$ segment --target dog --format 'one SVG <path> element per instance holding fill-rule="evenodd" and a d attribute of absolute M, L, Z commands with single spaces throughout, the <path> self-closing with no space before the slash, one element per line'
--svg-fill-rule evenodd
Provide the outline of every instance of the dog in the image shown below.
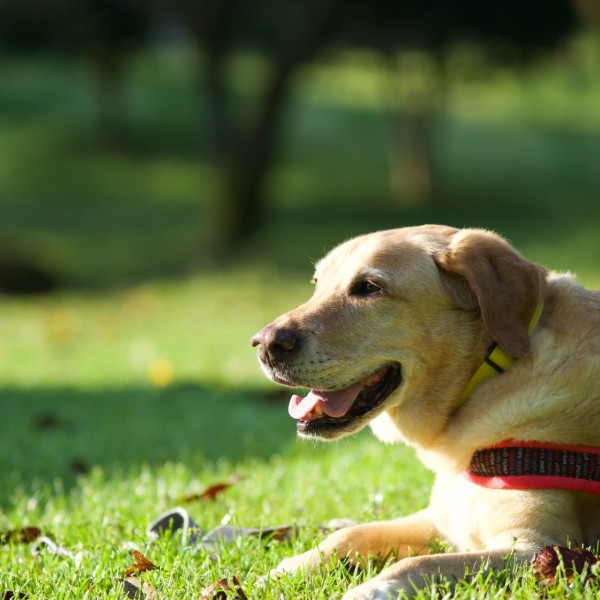
<path fill-rule="evenodd" d="M 440 576 L 452 582 L 482 569 L 497 570 L 532 560 L 543 546 L 579 543 L 594 546 L 600 541 L 600 292 L 586 289 L 571 275 L 552 272 L 523 258 L 504 238 L 487 230 L 425 225 L 376 232 L 352 239 L 335 248 L 316 265 L 313 295 L 306 303 L 276 319 L 251 338 L 264 372 L 275 383 L 312 390 L 303 398 L 294 394 L 288 407 L 300 437 L 328 441 L 351 435 L 369 424 L 376 437 L 387 443 L 403 442 L 415 448 L 419 458 L 436 476 L 428 508 L 395 520 L 356 525 L 335 532 L 314 549 L 282 561 L 269 576 L 319 569 L 334 556 L 360 566 L 369 558 L 398 558 L 372 579 L 346 592 L 343 600 L 394 598 L 423 587 Z M 435 555 L 430 548 L 434 540 L 443 540 L 453 552 Z"/>

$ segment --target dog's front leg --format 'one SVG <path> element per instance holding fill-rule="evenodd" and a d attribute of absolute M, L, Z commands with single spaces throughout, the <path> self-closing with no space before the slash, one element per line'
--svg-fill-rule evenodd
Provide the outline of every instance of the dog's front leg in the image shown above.
<path fill-rule="evenodd" d="M 270 572 L 270 576 L 277 576 L 287 572 L 293 573 L 299 570 L 313 570 L 326 563 L 334 556 L 344 559 L 355 565 L 361 565 L 371 557 L 385 559 L 391 555 L 400 558 L 415 554 L 425 553 L 429 551 L 429 543 L 439 535 L 434 526 L 428 508 L 409 516 L 394 520 L 368 523 L 345 528 L 337 531 L 324 540 L 317 548 L 296 556 L 286 559 Z"/>
<path fill-rule="evenodd" d="M 350 590 L 344 595 L 342 600 L 395 600 L 401 592 L 410 595 L 417 590 L 425 588 L 427 584 L 441 577 L 453 584 L 462 579 L 469 573 L 475 573 L 481 570 L 501 570 L 510 566 L 515 562 L 524 562 L 532 557 L 531 550 L 502 549 L 489 552 L 479 552 L 457 553 L 438 555 L 427 555 L 406 558 L 386 568 L 376 577 L 362 585 Z"/>

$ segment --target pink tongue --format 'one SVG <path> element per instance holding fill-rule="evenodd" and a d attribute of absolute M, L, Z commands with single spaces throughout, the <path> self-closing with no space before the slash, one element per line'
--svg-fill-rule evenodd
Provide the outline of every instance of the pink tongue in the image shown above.
<path fill-rule="evenodd" d="M 293 394 L 289 404 L 288 411 L 291 417 L 295 419 L 302 419 L 306 416 L 318 406 L 327 415 L 333 417 L 340 417 L 346 414 L 358 396 L 363 387 L 363 383 L 359 382 L 345 389 L 331 392 L 311 390 L 305 398 Z"/>

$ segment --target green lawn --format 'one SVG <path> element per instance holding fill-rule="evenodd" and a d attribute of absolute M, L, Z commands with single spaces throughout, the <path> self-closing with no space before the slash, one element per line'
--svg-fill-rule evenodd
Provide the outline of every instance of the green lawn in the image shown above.
<path fill-rule="evenodd" d="M 0 590 L 21 591 L 31 598 L 123 598 L 119 582 L 132 562 L 133 546 L 162 568 L 142 575 L 164 598 L 197 598 L 201 589 L 223 577 L 237 576 L 248 594 L 256 598 L 330 598 L 367 573 L 349 574 L 341 566 L 311 579 L 289 578 L 262 590 L 257 579 L 289 554 L 312 547 L 324 534 L 315 528 L 333 518 L 352 518 L 362 521 L 403 515 L 425 506 L 432 479 L 407 447 L 381 445 L 367 432 L 334 444 L 313 444 L 296 440 L 294 424 L 286 410 L 288 395 L 263 381 L 247 338 L 269 318 L 304 298 L 310 285 L 293 280 L 233 271 L 216 276 L 200 276 L 176 283 L 152 283 L 127 291 L 90 295 L 72 293 L 25 302 L 3 300 L 0 323 L 3 345 L 0 409 L 5 425 L 0 443 L 0 533 L 24 527 L 38 527 L 73 556 L 30 555 L 31 544 L 0 545 Z M 144 533 L 148 523 L 160 513 L 181 504 L 206 532 L 224 524 L 238 527 L 301 526 L 292 542 L 266 542 L 250 537 L 222 547 L 217 560 L 204 551 L 182 548 L 179 537 L 153 544 Z M 540 590 L 528 569 L 516 580 L 503 574 L 459 587 L 458 598 L 537 598 Z M 213 500 L 183 501 L 184 497 L 237 476 L 239 481 Z M 162 387 L 152 373 L 158 358 L 174 367 L 170 384 Z M 573 588 L 557 587 L 556 597 L 583 598 L 581 584 Z"/>
<path fill-rule="evenodd" d="M 81 563 L 75 568 L 71 559 L 49 555 L 31 557 L 28 545 L 0 546 L 0 589 L 21 590 L 31 597 L 123 597 L 116 582 L 131 564 L 130 541 L 164 569 L 147 575 L 162 597 L 196 597 L 202 588 L 225 575 L 237 575 L 249 591 L 258 577 L 293 550 L 287 542 L 265 544 L 253 538 L 225 547 L 219 561 L 213 561 L 203 552 L 181 551 L 176 541 L 154 545 L 144 535 L 145 526 L 158 514 L 181 503 L 181 498 L 236 475 L 241 480 L 213 501 L 197 501 L 184 505 L 207 532 L 223 523 L 244 527 L 296 524 L 305 526 L 292 546 L 310 545 L 320 534 L 313 528 L 335 517 L 388 517 L 424 506 L 431 477 L 421 469 L 413 467 L 414 458 L 408 449 L 384 447 L 366 434 L 348 442 L 327 446 L 296 442 L 293 421 L 286 415 L 287 395 L 263 382 L 248 337 L 289 303 L 297 303 L 310 287 L 293 280 L 274 279 L 259 273 L 230 272 L 219 276 L 203 276 L 176 283 L 150 284 L 124 292 L 85 295 L 76 293 L 25 302 L 4 300 L 0 326 L 3 342 L 1 409 L 6 425 L 0 444 L 1 477 L 0 494 L 0 532 L 33 525 L 73 552 L 81 554 Z M 167 387 L 152 382 L 152 367 L 159 358 L 173 366 L 173 379 Z M 314 597 L 314 587 L 303 593 L 298 581 L 283 585 L 293 597 Z M 321 580 L 325 598 L 335 589 Z M 358 487 L 352 492 L 343 474 Z M 399 480 L 395 469 L 405 473 Z"/>
<path fill-rule="evenodd" d="M 66 284 L 56 295 L 31 298 L 0 297 L 0 411 L 4 425 L 0 445 L 0 531 L 36 526 L 78 558 L 30 553 L 31 544 L 0 544 L 0 591 L 21 591 L 31 598 L 123 598 L 118 582 L 132 562 L 131 543 L 162 568 L 142 575 L 165 598 L 197 598 L 201 589 L 224 576 L 237 576 L 249 596 L 257 598 L 334 598 L 359 575 L 339 567 L 306 582 L 298 577 L 260 591 L 256 580 L 290 553 L 309 548 L 324 535 L 314 528 L 335 517 L 391 518 L 425 506 L 432 476 L 419 466 L 410 449 L 381 445 L 367 432 L 329 446 L 296 441 L 293 421 L 287 416 L 287 394 L 264 380 L 249 342 L 251 335 L 277 315 L 308 298 L 312 262 L 343 238 L 372 229 L 430 222 L 491 227 L 506 235 L 530 258 L 557 269 L 573 269 L 590 286 L 600 286 L 600 235 L 600 105 L 589 100 L 600 91 L 600 76 L 587 63 L 545 68 L 521 79 L 501 71 L 484 79 L 460 79 L 452 90 L 444 113 L 433 119 L 439 177 L 432 204 L 408 207 L 390 195 L 387 171 L 388 122 L 378 92 L 383 67 L 370 63 L 324 64 L 299 76 L 286 122 L 280 158 L 268 182 L 268 214 L 262 231 L 240 259 L 218 270 L 206 254 L 216 175 L 190 131 L 201 131 L 195 99 L 196 83 L 181 62 L 161 66 L 140 56 L 127 85 L 128 139 L 121 148 L 97 146 L 92 137 L 93 100 L 84 68 L 68 62 L 25 60 L 0 63 L 0 245 L 34 254 Z M 152 544 L 143 531 L 153 517 L 235 474 L 240 480 L 213 500 L 183 504 L 207 532 L 223 524 L 245 527 L 296 524 L 302 526 L 293 541 L 267 543 L 248 537 L 223 547 L 216 561 L 205 552 L 182 549 L 177 537 Z M 541 593 L 530 570 L 513 579 L 504 574 L 458 587 L 459 598 L 536 598 Z M 576 583 L 547 592 L 551 597 L 596 597 Z M 252 92 L 252 81 L 239 78 L 236 90 L 242 99 Z"/>

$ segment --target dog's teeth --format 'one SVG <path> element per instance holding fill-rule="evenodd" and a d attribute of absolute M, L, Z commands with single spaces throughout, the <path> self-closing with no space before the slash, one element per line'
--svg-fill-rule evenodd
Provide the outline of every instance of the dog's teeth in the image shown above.
<path fill-rule="evenodd" d="M 320 406 L 316 406 L 314 409 L 314 414 L 318 417 L 324 416 L 323 415 L 324 413 Z"/>
<path fill-rule="evenodd" d="M 365 378 L 364 383 L 367 386 L 371 386 L 379 382 L 382 378 L 385 373 L 386 369 L 384 368 L 383 368 Z"/>

